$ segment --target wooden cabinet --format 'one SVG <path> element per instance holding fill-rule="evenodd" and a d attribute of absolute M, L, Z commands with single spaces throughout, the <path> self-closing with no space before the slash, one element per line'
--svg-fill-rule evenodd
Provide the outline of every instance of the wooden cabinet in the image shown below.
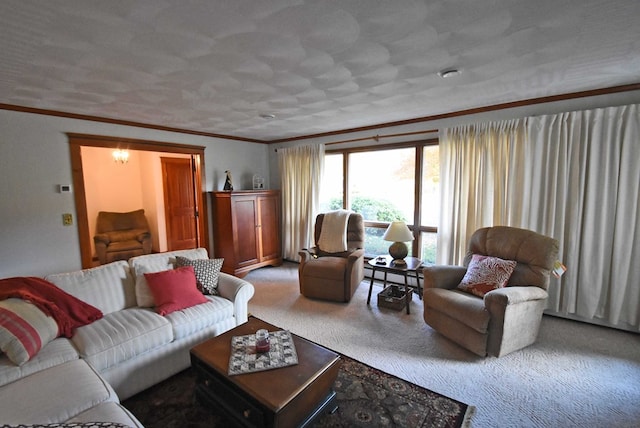
<path fill-rule="evenodd" d="M 266 190 L 262 191 L 222 191 L 210 192 L 212 200 L 212 215 L 214 247 L 214 258 L 225 258 L 222 271 L 241 277 L 245 276 L 250 270 L 269 265 L 277 266 L 282 264 L 280 229 L 280 195 L 278 190 Z"/>

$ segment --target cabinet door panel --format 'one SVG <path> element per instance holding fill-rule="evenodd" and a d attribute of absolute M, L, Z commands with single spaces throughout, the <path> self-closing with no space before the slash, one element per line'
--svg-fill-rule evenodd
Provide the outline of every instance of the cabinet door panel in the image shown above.
<path fill-rule="evenodd" d="M 278 258 L 280 254 L 279 217 L 278 212 L 279 212 L 278 199 L 274 197 L 262 197 L 258 199 L 260 216 L 260 222 L 261 256 L 261 260 L 266 260 Z"/>
<path fill-rule="evenodd" d="M 234 224 L 235 230 L 235 237 L 237 248 L 237 265 L 241 266 L 258 262 L 258 249 L 256 237 L 257 211 L 256 200 L 252 198 L 250 199 L 238 199 L 233 204 L 235 220 Z"/>

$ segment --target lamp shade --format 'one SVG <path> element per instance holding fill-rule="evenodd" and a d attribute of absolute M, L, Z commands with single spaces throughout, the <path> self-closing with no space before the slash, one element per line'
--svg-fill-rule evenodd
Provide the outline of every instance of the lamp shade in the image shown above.
<path fill-rule="evenodd" d="M 414 237 L 405 222 L 401 221 L 393 221 L 389 226 L 385 232 L 383 236 L 383 240 L 387 241 L 396 242 L 405 242 L 414 240 Z"/>

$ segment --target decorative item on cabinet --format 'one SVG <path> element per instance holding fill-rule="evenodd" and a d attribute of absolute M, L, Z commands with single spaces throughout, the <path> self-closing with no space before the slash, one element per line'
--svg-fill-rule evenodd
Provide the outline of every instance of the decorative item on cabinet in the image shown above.
<path fill-rule="evenodd" d="M 264 178 L 259 175 L 255 174 L 253 177 L 253 189 L 256 190 L 264 190 L 265 188 L 264 182 Z"/>
<path fill-rule="evenodd" d="M 276 266 L 282 265 L 282 257 L 280 231 L 280 192 L 276 190 L 247 191 L 218 191 L 210 192 L 212 203 L 212 216 L 214 247 L 213 252 L 216 258 L 224 258 L 223 271 L 243 278 L 250 270 L 269 265 Z"/>
<path fill-rule="evenodd" d="M 231 172 L 228 170 L 225 171 L 226 176 L 224 185 L 223 190 L 228 191 L 233 191 L 233 187 L 232 180 Z"/>

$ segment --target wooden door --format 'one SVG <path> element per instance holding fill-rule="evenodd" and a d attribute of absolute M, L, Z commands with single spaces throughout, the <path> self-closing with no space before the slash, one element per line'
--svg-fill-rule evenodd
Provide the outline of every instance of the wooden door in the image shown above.
<path fill-rule="evenodd" d="M 198 248 L 199 244 L 198 225 L 198 211 L 192 159 L 186 158 L 173 158 L 161 157 L 164 191 L 165 218 L 167 238 L 167 251 Z"/>

